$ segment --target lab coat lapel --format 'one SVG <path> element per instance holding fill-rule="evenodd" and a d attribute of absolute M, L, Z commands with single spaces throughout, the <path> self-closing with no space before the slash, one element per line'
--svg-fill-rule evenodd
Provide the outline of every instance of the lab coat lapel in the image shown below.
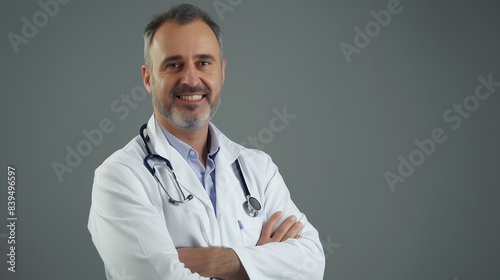
<path fill-rule="evenodd" d="M 153 148 L 153 153 L 156 153 L 170 160 L 178 181 L 186 196 L 191 194 L 205 204 L 205 207 L 209 208 L 213 214 L 214 210 L 212 204 L 205 190 L 199 181 L 196 175 L 184 158 L 171 146 L 170 146 L 153 114 L 148 123 L 148 130 Z M 174 197 L 175 200 L 180 198 Z"/>
<path fill-rule="evenodd" d="M 236 175 L 234 163 L 240 153 L 241 147 L 230 140 L 223 134 L 212 124 L 211 125 L 212 131 L 215 133 L 219 142 L 220 149 L 216 157 L 215 163 L 216 165 L 216 199 L 217 215 L 218 219 L 221 217 L 226 209 L 231 209 L 231 207 L 226 207 L 233 203 L 235 198 L 234 193 L 237 188 L 240 188 L 240 184 L 239 179 Z M 242 195 L 241 199 L 243 204 L 244 197 Z"/>
<path fill-rule="evenodd" d="M 235 176 L 235 172 L 232 168 L 231 162 L 228 161 L 228 158 L 216 157 L 216 201 L 217 215 L 219 219 L 223 215 L 225 210 L 231 201 L 234 200 L 234 194 L 235 188 L 239 188 L 239 182 Z"/>

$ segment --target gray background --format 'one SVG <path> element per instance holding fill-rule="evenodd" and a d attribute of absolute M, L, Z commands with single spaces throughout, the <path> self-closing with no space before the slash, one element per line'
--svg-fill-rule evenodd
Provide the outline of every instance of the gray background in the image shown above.
<path fill-rule="evenodd" d="M 327 256 L 325 279 L 500 279 L 500 86 L 455 130 L 443 118 L 443 113 L 473 94 L 480 75 L 500 82 L 500 5 L 498 1 L 401 1 L 402 10 L 348 63 L 339 46 L 342 41 L 353 45 L 355 25 L 362 28 L 374 18 L 369 11 L 386 9 L 388 1 L 226 1 L 237 5 L 219 17 L 211 1 L 190 1 L 208 11 L 222 27 L 228 67 L 222 105 L 213 122 L 233 140 L 241 143 L 267 129 L 275 108 L 297 115 L 282 131 L 275 133 L 264 148 L 279 166 L 296 203 L 320 232 Z M 36 1 L 2 1 L 0 5 L 1 91 L 1 181 L 0 279 L 105 279 L 102 263 L 92 243 L 86 227 L 94 169 L 107 157 L 135 136 L 152 111 L 149 97 L 138 103 L 123 120 L 109 106 L 122 95 L 130 95 L 134 87 L 141 86 L 142 30 L 151 15 L 172 5 L 173 1 L 74 1 L 59 6 L 59 10 L 16 54 L 6 35 L 11 31 L 21 36 L 22 16 L 31 19 L 41 8 Z M 413 140 L 429 138 L 434 128 L 443 128 L 448 138 L 402 183 L 397 183 L 393 192 L 383 176 L 385 171 L 396 173 L 400 155 L 407 159 L 416 146 Z M 82 130 L 96 129 L 103 118 L 109 118 L 115 127 L 71 173 L 65 173 L 60 183 L 50 165 L 54 162 L 65 163 L 66 145 L 75 148 L 84 138 Z M 6 165 L 17 167 L 17 273 L 7 272 L 6 211 Z"/>

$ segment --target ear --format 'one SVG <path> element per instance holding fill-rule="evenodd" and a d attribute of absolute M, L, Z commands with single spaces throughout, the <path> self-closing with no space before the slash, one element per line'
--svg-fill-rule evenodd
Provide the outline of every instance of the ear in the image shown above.
<path fill-rule="evenodd" d="M 150 95 L 152 92 L 152 86 L 151 79 L 152 79 L 150 70 L 148 69 L 146 65 L 144 65 L 141 67 L 142 77 L 144 85 Z"/>
<path fill-rule="evenodd" d="M 228 60 L 224 59 L 222 61 L 221 69 L 222 73 L 221 71 L 222 77 L 222 84 L 224 83 L 225 79 L 225 72 L 227 61 Z"/>

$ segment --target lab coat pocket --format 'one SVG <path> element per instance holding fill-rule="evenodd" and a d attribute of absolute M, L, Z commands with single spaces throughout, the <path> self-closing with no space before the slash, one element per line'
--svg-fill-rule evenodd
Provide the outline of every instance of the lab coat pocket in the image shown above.
<path fill-rule="evenodd" d="M 242 240 L 244 246 L 255 246 L 259 240 L 262 229 L 263 223 L 263 215 L 258 217 L 248 217 L 237 221 L 239 226 Z"/>

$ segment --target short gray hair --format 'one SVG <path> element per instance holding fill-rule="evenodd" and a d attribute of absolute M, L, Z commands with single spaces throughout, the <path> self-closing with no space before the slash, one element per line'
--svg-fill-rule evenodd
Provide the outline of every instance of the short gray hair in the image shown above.
<path fill-rule="evenodd" d="M 207 24 L 213 31 L 218 41 L 220 49 L 220 56 L 222 60 L 223 47 L 222 42 L 222 36 L 220 28 L 211 18 L 207 13 L 196 6 L 189 4 L 179 4 L 181 5 L 174 6 L 164 12 L 156 15 L 151 18 L 146 27 L 143 34 L 144 38 L 144 60 L 147 67 L 151 68 L 152 64 L 149 55 L 150 46 L 154 35 L 161 25 L 169 21 L 173 21 L 182 25 L 190 23 L 197 20 L 201 20 Z"/>

